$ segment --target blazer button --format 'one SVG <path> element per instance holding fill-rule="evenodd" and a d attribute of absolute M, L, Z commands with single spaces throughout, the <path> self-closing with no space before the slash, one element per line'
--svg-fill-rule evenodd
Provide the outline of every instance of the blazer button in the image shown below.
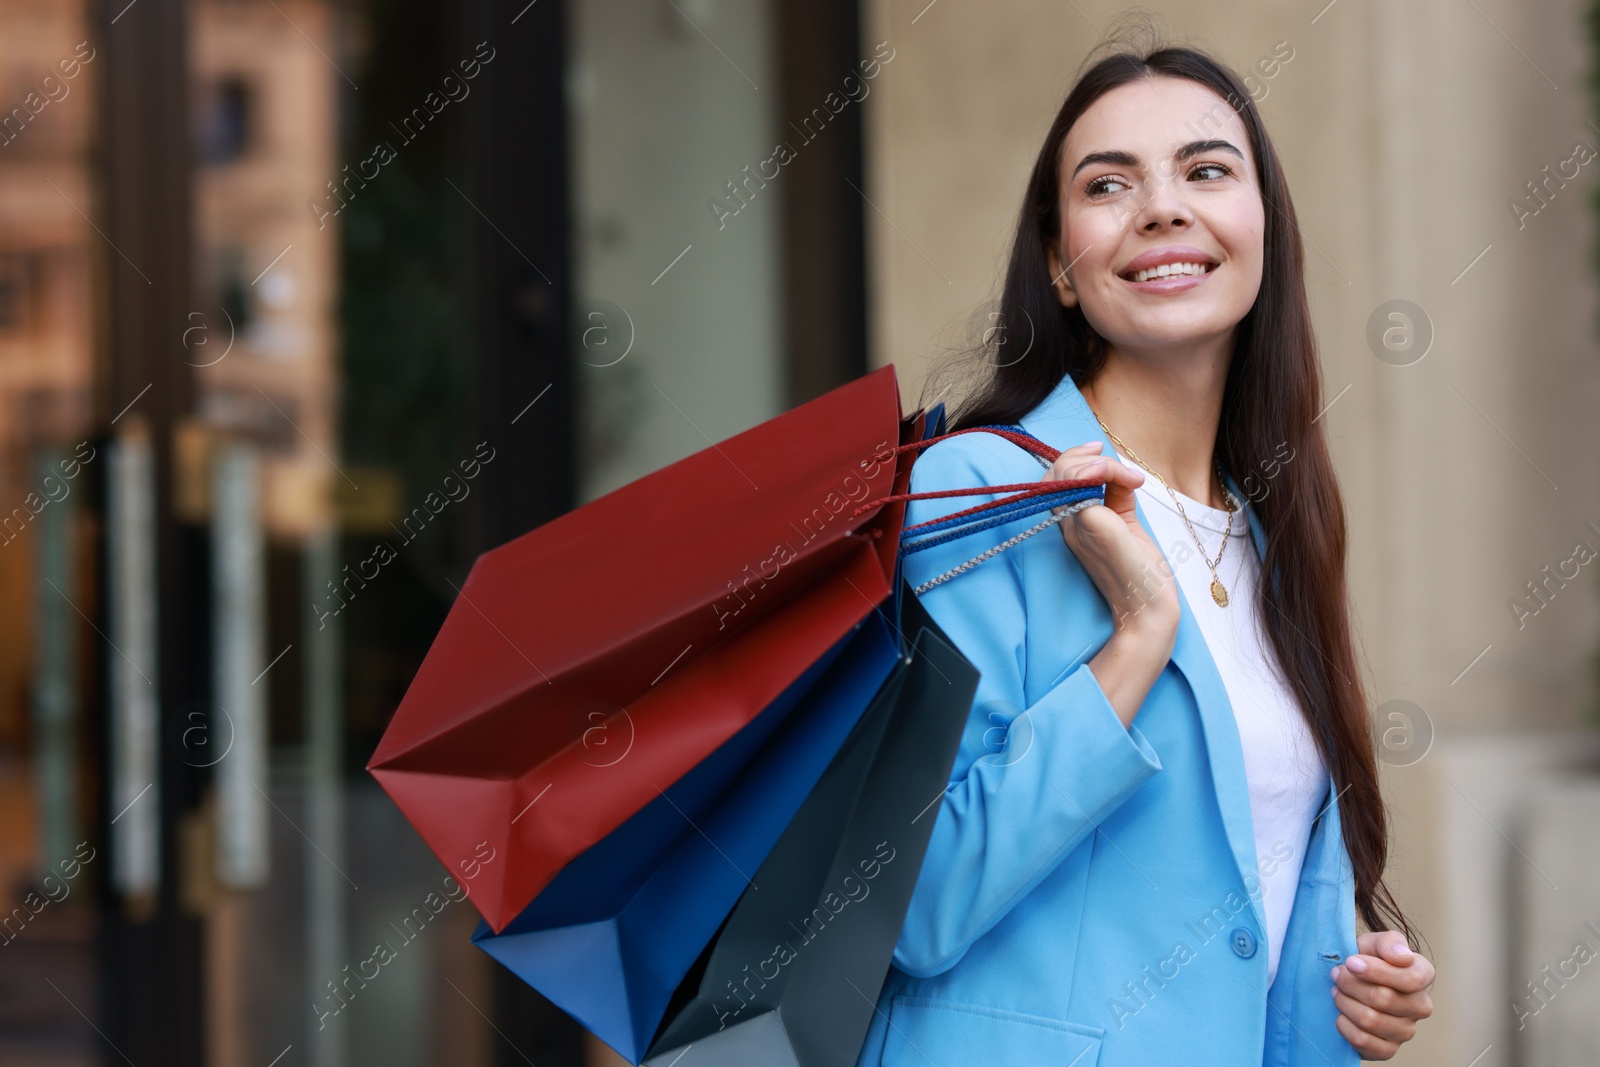
<path fill-rule="evenodd" d="M 1256 938 L 1245 928 L 1235 928 L 1230 934 L 1230 943 L 1233 950 L 1239 957 L 1247 959 L 1254 955 L 1257 945 Z"/>

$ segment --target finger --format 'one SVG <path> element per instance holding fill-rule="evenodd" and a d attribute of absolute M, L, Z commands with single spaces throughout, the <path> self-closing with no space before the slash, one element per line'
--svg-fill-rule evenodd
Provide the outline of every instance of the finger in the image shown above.
<path fill-rule="evenodd" d="M 1424 989 L 1430 988 L 1436 977 L 1436 972 L 1433 964 L 1427 958 L 1413 952 L 1416 961 L 1411 967 L 1418 972 L 1420 979 L 1425 979 Z"/>
<path fill-rule="evenodd" d="M 1047 480 L 1069 480 L 1086 477 L 1100 477 L 1099 473 L 1110 460 L 1106 457 L 1099 455 L 1102 448 L 1102 442 L 1094 441 L 1071 447 L 1062 451 L 1043 477 Z M 1086 469 L 1093 472 L 1085 474 Z"/>
<path fill-rule="evenodd" d="M 1104 505 L 1128 522 L 1136 510 L 1134 491 L 1144 480 L 1144 472 L 1119 461 L 1096 455 L 1092 451 L 1078 452 L 1068 450 L 1060 455 L 1040 478 L 1045 481 L 1080 481 L 1099 482 L 1104 485 Z"/>
<path fill-rule="evenodd" d="M 1126 486 L 1131 489 L 1143 484 L 1147 476 L 1141 468 L 1125 463 L 1119 460 L 1107 460 L 1108 466 L 1117 484 Z"/>
<path fill-rule="evenodd" d="M 1424 958 L 1412 952 L 1411 962 L 1403 966 L 1397 966 L 1378 957 L 1364 954 L 1353 955 L 1345 959 L 1343 966 L 1355 976 L 1366 981 L 1390 987 L 1404 993 L 1413 993 L 1426 989 L 1434 979 L 1433 966 Z"/>
<path fill-rule="evenodd" d="M 1401 1045 L 1415 1037 L 1416 1020 L 1389 1015 L 1375 1010 L 1335 989 L 1334 1001 L 1341 1015 L 1348 1019 L 1363 1031 L 1375 1037 Z"/>
<path fill-rule="evenodd" d="M 1040 477 L 1044 481 L 1104 481 L 1107 463 L 1105 459 L 1085 453 L 1063 452 Z"/>
<path fill-rule="evenodd" d="M 1058 464 L 1062 459 L 1073 458 L 1081 458 L 1093 456 L 1099 453 L 1103 447 L 1103 443 L 1099 441 L 1090 441 L 1069 447 L 1060 451 L 1057 458 Z"/>
<path fill-rule="evenodd" d="M 1359 952 L 1365 954 L 1382 958 L 1401 967 L 1409 965 L 1414 954 L 1407 944 L 1403 932 L 1392 930 L 1359 934 L 1357 938 Z"/>
<path fill-rule="evenodd" d="M 1342 1014 L 1336 1017 L 1336 1028 L 1360 1055 L 1362 1060 L 1378 1061 L 1391 1059 L 1398 1050 L 1398 1045 L 1366 1033 Z"/>
<path fill-rule="evenodd" d="M 1104 459 L 1098 455 L 1096 451 L 1085 446 L 1077 446 L 1062 451 L 1051 464 L 1043 477 L 1055 480 L 1065 480 L 1073 477 L 1073 472 L 1091 464 L 1104 463 Z"/>
<path fill-rule="evenodd" d="M 1392 985 L 1376 982 L 1355 974 L 1342 966 L 1335 969 L 1332 975 L 1335 987 L 1349 997 L 1383 1013 L 1415 1019 L 1426 1018 L 1431 1012 L 1431 1001 L 1425 991 L 1407 989 L 1401 990 Z"/>
<path fill-rule="evenodd" d="M 1107 461 L 1107 470 L 1105 476 L 1105 505 L 1123 514 L 1134 512 L 1135 506 L 1135 497 L 1134 490 L 1145 482 L 1145 473 L 1138 468 L 1130 466 L 1118 461 Z"/>
<path fill-rule="evenodd" d="M 1121 513 L 1132 511 L 1134 504 L 1133 490 L 1143 482 L 1143 473 L 1135 468 L 1129 468 L 1119 462 L 1096 456 L 1063 454 L 1040 479 L 1046 481 L 1081 481 L 1102 483 L 1105 488 L 1105 505 Z"/>

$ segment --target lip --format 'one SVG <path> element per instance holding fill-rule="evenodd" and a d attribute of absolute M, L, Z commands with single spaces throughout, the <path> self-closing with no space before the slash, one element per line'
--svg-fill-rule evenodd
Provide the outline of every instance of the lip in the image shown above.
<path fill-rule="evenodd" d="M 1138 292 L 1153 294 L 1168 294 L 1186 291 L 1203 284 L 1214 274 L 1219 264 L 1215 256 L 1190 246 L 1170 246 L 1141 253 L 1116 273 L 1120 279 Z M 1127 275 L 1165 264 L 1179 262 L 1198 262 L 1208 265 L 1207 271 L 1200 275 L 1176 275 L 1139 282 L 1132 281 Z"/>

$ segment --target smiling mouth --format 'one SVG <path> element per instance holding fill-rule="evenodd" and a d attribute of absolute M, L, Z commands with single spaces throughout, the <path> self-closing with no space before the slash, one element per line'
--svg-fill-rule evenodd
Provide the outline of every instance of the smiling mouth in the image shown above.
<path fill-rule="evenodd" d="M 1172 277 L 1189 276 L 1202 276 L 1216 269 L 1217 264 L 1197 261 L 1164 264 L 1134 272 L 1125 272 L 1118 276 L 1127 281 L 1137 283 Z"/>

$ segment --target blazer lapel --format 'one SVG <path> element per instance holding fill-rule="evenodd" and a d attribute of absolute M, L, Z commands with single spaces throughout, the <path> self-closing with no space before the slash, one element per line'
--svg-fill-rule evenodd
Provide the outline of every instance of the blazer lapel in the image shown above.
<path fill-rule="evenodd" d="M 1171 662 L 1177 666 L 1195 695 L 1207 747 L 1212 779 L 1225 829 L 1242 881 L 1258 882 L 1257 859 L 1242 748 L 1232 707 L 1215 662 L 1180 587 L 1180 618 Z M 1069 374 L 1036 409 L 1019 422 L 1031 433 L 1059 450 L 1099 439 L 1103 444 L 1102 456 L 1114 457 L 1114 447 Z M 1265 535 L 1253 509 L 1245 508 L 1259 557 L 1265 551 Z M 1264 911 L 1258 895 L 1247 895 L 1260 930 L 1266 930 Z M 1141 507 L 1136 500 L 1136 514 L 1152 540 L 1167 559 Z M 1238 499 L 1246 500 L 1229 474 L 1225 481 Z"/>

